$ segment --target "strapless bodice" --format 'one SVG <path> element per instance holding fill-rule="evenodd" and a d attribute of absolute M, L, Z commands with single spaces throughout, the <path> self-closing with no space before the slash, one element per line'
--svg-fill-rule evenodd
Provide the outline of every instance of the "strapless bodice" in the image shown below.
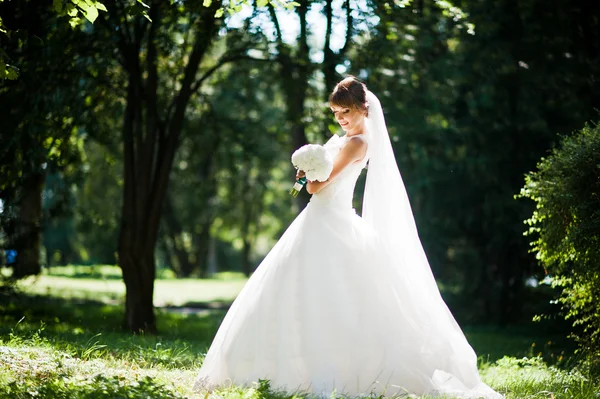
<path fill-rule="evenodd" d="M 356 183 L 362 171 L 367 164 L 369 152 L 367 149 L 367 153 L 363 159 L 348 166 L 338 175 L 328 185 L 312 196 L 310 202 L 312 203 L 325 205 L 343 209 L 351 209 L 353 196 Z M 324 146 L 331 154 L 335 158 L 336 156 L 351 138 L 334 135 Z M 366 133 L 360 136 L 368 142 L 368 134 Z"/>

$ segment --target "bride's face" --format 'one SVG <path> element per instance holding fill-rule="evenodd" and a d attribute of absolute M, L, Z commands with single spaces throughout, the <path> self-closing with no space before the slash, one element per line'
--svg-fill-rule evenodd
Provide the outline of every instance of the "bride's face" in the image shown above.
<path fill-rule="evenodd" d="M 336 120 L 344 131 L 348 132 L 362 125 L 365 117 L 364 113 L 357 109 L 353 108 L 346 108 L 333 105 L 330 107 Z"/>

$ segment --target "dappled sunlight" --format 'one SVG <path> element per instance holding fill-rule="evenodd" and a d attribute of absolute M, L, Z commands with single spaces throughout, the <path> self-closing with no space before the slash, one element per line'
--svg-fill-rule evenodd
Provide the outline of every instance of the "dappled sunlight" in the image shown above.
<path fill-rule="evenodd" d="M 121 330 L 123 307 L 99 302 L 67 299 L 53 296 L 35 296 L 21 294 L 11 299 L 11 303 L 0 305 L 2 316 L 0 326 L 0 362 L 7 370 L 0 373 L 0 387 L 7 392 L 18 393 L 33 389 L 42 392 L 85 395 L 104 390 L 112 395 L 123 394 L 131 397 L 168 398 L 203 397 L 203 394 L 194 395 L 191 388 L 207 349 L 225 314 L 225 309 L 207 310 L 201 313 L 175 313 L 165 309 L 157 309 L 158 335 L 132 335 Z M 536 328 L 500 329 L 489 327 L 467 327 L 464 331 L 479 355 L 479 366 L 483 380 L 506 395 L 507 399 L 541 397 L 550 398 L 548 392 L 553 392 L 555 399 L 572 398 L 561 394 L 561 389 L 576 393 L 575 399 L 586 399 L 594 387 L 581 371 L 572 370 L 569 363 L 550 360 L 555 366 L 549 366 L 539 355 L 557 353 L 562 343 L 550 341 L 547 335 L 536 335 Z M 220 399 L 257 398 L 278 399 L 289 398 L 295 394 L 274 391 L 263 384 L 245 388 L 234 387 L 214 392 L 208 398 Z M 298 392 L 297 397 L 312 397 Z M 501 356 L 502 352 L 514 357 Z"/>
<path fill-rule="evenodd" d="M 484 367 L 481 372 L 483 380 L 507 393 L 507 399 L 527 397 L 557 398 L 573 398 L 590 399 L 597 395 L 599 387 L 585 372 L 576 368 L 565 370 L 552 366 L 547 365 L 542 358 L 536 357 L 522 358 L 504 357 L 488 367 Z"/>
<path fill-rule="evenodd" d="M 42 398 L 55 397 L 59 395 L 86 393 L 95 397 L 130 397 L 183 398 L 182 391 L 186 394 L 186 386 L 190 386 L 193 375 L 193 370 L 166 370 L 159 366 L 143 367 L 123 361 L 117 362 L 103 358 L 83 359 L 72 356 L 56 349 L 46 348 L 34 344 L 30 346 L 13 345 L 0 347 L 1 362 L 9 368 L 13 373 L 0 372 L 0 376 L 5 382 L 2 390 L 11 397 L 21 397 L 25 392 Z"/>
<path fill-rule="evenodd" d="M 69 266 L 66 271 L 59 271 L 61 268 L 52 268 L 49 274 L 27 278 L 19 281 L 18 287 L 26 293 L 50 296 L 59 296 L 63 298 L 77 300 L 93 300 L 111 304 L 119 304 L 123 302 L 125 293 L 125 286 L 122 280 L 101 278 L 97 279 L 89 275 L 85 279 L 80 267 Z M 215 308 L 227 307 L 235 298 L 248 280 L 237 275 L 228 275 L 214 279 L 160 279 L 155 282 L 154 304 L 158 307 L 169 306 L 179 307 L 184 306 Z M 114 276 L 118 267 L 113 266 L 103 266 L 104 275 Z M 95 273 L 92 269 L 88 273 Z"/>

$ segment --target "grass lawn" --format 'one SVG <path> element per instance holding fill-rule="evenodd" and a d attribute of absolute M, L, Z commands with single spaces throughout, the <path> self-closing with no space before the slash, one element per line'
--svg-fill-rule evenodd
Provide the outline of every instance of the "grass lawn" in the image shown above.
<path fill-rule="evenodd" d="M 120 268 L 113 266 L 67 266 L 46 269 L 42 275 L 25 279 L 19 282 L 20 289 L 28 293 L 49 296 L 58 296 L 68 299 L 92 299 L 114 304 L 121 303 L 125 293 L 125 286 L 121 278 Z M 242 274 L 222 273 L 217 278 L 204 280 L 194 279 L 185 279 L 163 278 L 156 280 L 155 287 L 154 304 L 159 307 L 170 306 L 193 306 L 206 305 L 217 302 L 230 303 L 239 293 L 246 281 Z"/>
<path fill-rule="evenodd" d="M 156 336 L 132 336 L 119 330 L 122 314 L 120 281 L 114 278 L 95 280 L 80 275 L 52 273 L 39 278 L 36 284 L 25 282 L 22 295 L 0 297 L 0 398 L 185 398 L 205 398 L 190 391 L 205 352 L 224 314 L 224 310 L 209 310 L 196 314 L 177 313 L 157 308 L 157 318 L 160 334 Z M 559 338 L 532 328 L 495 329 L 488 327 L 467 327 L 464 332 L 480 357 L 480 368 L 483 379 L 510 399 L 558 398 L 589 399 L 600 397 L 600 385 L 584 373 L 570 368 L 572 363 Z M 157 280 L 157 304 L 186 305 L 230 301 L 243 285 L 244 279 L 235 278 L 223 280 Z M 252 388 L 223 390 L 212 394 L 210 398 L 282 398 L 291 396 L 271 391 L 265 383 Z"/>

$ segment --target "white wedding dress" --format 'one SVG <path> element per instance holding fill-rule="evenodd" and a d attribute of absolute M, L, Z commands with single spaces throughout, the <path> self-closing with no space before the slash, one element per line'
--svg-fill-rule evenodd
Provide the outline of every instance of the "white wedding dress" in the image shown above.
<path fill-rule="evenodd" d="M 352 208 L 353 191 L 358 177 L 368 161 L 369 149 L 366 159 L 348 166 L 327 186 L 312 197 L 308 205 L 292 223 L 249 280 L 227 313 L 207 354 L 196 381 L 195 390 L 207 390 L 234 385 L 250 385 L 260 379 L 269 379 L 272 387 L 290 392 L 309 392 L 318 396 L 329 396 L 332 392 L 351 396 L 375 394 L 388 396 L 421 395 L 494 399 L 503 397 L 481 382 L 476 365 L 476 356 L 436 289 L 433 295 L 413 285 L 412 275 L 399 270 L 389 253 L 380 246 L 378 234 Z M 335 136 L 324 146 L 335 155 L 346 143 L 348 138 Z M 370 136 L 366 134 L 362 136 L 369 144 Z"/>

